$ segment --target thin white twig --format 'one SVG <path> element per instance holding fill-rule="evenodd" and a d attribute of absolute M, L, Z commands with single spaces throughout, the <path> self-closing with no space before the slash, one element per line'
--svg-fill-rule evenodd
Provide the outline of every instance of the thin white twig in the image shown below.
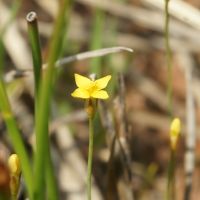
<path fill-rule="evenodd" d="M 193 174 L 195 166 L 195 155 L 196 135 L 196 126 L 195 107 L 195 103 L 193 89 L 193 74 L 194 64 L 192 59 L 189 53 L 187 52 L 183 52 L 178 54 L 178 57 L 180 63 L 181 61 L 181 66 L 184 67 L 186 82 L 186 111 L 187 115 L 186 122 L 186 136 L 185 134 L 186 139 L 186 143 L 185 164 L 185 191 L 184 198 L 185 200 L 189 200 L 192 187 Z"/>
<path fill-rule="evenodd" d="M 121 51 L 133 52 L 133 49 L 125 47 L 109 47 L 111 48 L 106 48 L 90 51 L 85 52 L 81 53 L 61 59 L 56 62 L 56 67 L 62 67 L 62 66 L 72 62 L 78 61 L 95 57 L 104 56 L 109 54 L 123 52 Z M 12 81 L 13 79 L 25 77 L 31 75 L 33 71 L 31 70 L 33 69 L 29 69 L 27 70 L 13 70 L 7 73 L 4 78 L 5 81 L 8 82 Z M 44 64 L 43 67 L 44 70 L 48 64 Z"/>
<path fill-rule="evenodd" d="M 196 134 L 196 125 L 195 120 L 196 122 L 195 113 L 195 106 L 194 97 L 192 89 L 192 67 L 194 66 L 187 66 L 186 71 L 185 69 L 186 75 L 186 85 L 187 83 L 186 95 L 187 123 L 186 143 L 186 147 L 185 164 L 185 171 L 186 177 L 185 184 L 185 193 L 184 198 L 185 200 L 189 200 L 190 199 L 189 197 L 191 192 L 192 186 L 193 175 L 195 164 L 195 154 Z"/>

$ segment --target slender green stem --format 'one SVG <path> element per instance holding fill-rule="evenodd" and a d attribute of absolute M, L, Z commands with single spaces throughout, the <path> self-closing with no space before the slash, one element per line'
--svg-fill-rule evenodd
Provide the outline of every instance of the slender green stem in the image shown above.
<path fill-rule="evenodd" d="M 170 119 L 172 119 L 173 115 L 173 90 L 172 85 L 173 81 L 172 60 L 172 54 L 170 46 L 169 37 L 169 1 L 171 0 L 165 0 L 165 41 L 166 57 L 168 73 L 168 87 L 167 91 L 168 103 L 168 110 Z M 175 154 L 176 149 L 171 148 L 170 155 L 170 160 L 168 168 L 168 174 L 167 187 L 166 200 L 174 200 L 175 198 L 175 167 L 176 163 Z"/>
<path fill-rule="evenodd" d="M 27 16 L 28 29 L 29 37 L 31 45 L 33 61 L 34 72 L 35 86 L 35 121 L 36 121 L 38 113 L 39 113 L 38 107 L 38 103 L 39 95 L 38 97 L 39 92 L 39 88 L 41 80 L 42 74 L 42 59 L 40 43 L 39 35 L 38 30 L 37 16 L 35 12 L 29 12 Z M 47 186 L 48 198 L 54 200 L 58 199 L 58 191 L 56 181 L 54 174 L 49 147 L 49 145 L 47 145 L 46 156 L 46 166 Z M 48 124 L 46 124 L 46 134 L 48 134 Z M 38 144 L 38 137 L 36 134 L 36 144 Z"/>
<path fill-rule="evenodd" d="M 88 158 L 88 166 L 87 181 L 87 192 L 88 200 L 91 200 L 91 193 L 92 177 L 92 168 L 93 152 L 93 142 L 94 136 L 93 121 L 93 117 L 90 116 L 89 119 L 89 143 Z"/>
<path fill-rule="evenodd" d="M 23 163 L 21 167 L 22 167 L 22 172 L 27 188 L 30 200 L 31 198 L 32 200 L 33 189 L 32 172 L 27 153 L 22 139 L 21 134 L 18 128 L 11 109 L 8 98 L 5 88 L 5 86 L 1 76 L 0 81 L 0 99 L 1 99 L 0 103 L 0 107 L 2 114 L 3 118 L 5 121 L 11 141 L 16 153 L 17 153 L 20 159 L 20 162 Z"/>
<path fill-rule="evenodd" d="M 26 17 L 28 25 L 28 33 L 31 46 L 33 61 L 34 74 L 35 84 L 35 92 L 36 96 L 35 100 L 36 102 L 38 98 L 40 79 L 41 79 L 42 65 L 42 59 L 40 43 L 39 35 L 38 30 L 37 16 L 35 12 L 32 12 L 28 13 L 27 17 Z"/>
<path fill-rule="evenodd" d="M 32 52 L 32 56 L 34 73 L 34 81 L 35 99 L 34 103 L 35 111 L 35 127 L 36 125 L 36 120 L 39 112 L 38 108 L 39 94 L 39 87 L 41 80 L 41 76 L 42 70 L 41 72 L 42 66 L 42 60 L 40 42 L 38 30 L 37 14 L 34 12 L 29 12 L 26 17 L 28 28 L 28 34 Z M 34 153 L 37 153 L 38 143 L 39 143 L 38 139 L 38 135 L 36 133 L 36 152 Z M 44 192 L 43 194 L 42 193 L 44 199 Z M 45 131 L 48 131 L 48 127 L 47 130 Z M 43 190 L 45 190 L 44 187 Z M 36 155 L 35 156 L 36 158 Z"/>
<path fill-rule="evenodd" d="M 176 163 L 175 152 L 176 150 L 171 148 L 170 155 L 170 159 L 168 169 L 168 174 L 167 185 L 167 189 L 166 200 L 174 200 L 175 198 L 175 171 Z"/>
<path fill-rule="evenodd" d="M 165 33 L 165 41 L 166 57 L 168 73 L 168 87 L 167 91 L 168 103 L 168 110 L 170 118 L 172 118 L 173 112 L 173 94 L 172 83 L 173 79 L 172 66 L 172 54 L 170 46 L 169 37 L 169 5 L 169 1 L 171 0 L 165 0 Z"/>
<path fill-rule="evenodd" d="M 49 107 L 53 84 L 54 80 L 55 70 L 55 63 L 58 58 L 59 54 L 60 44 L 62 44 L 64 34 L 63 34 L 62 30 L 64 30 L 66 15 L 68 13 L 70 6 L 70 1 L 66 0 L 62 0 L 60 3 L 60 7 L 57 20 L 55 24 L 52 40 L 50 44 L 50 50 L 48 58 L 48 64 L 41 86 L 39 94 L 39 98 L 38 107 L 39 112 L 36 121 L 36 126 L 37 142 L 37 146 L 35 164 L 35 194 L 34 198 L 38 200 L 43 200 L 44 192 L 44 181 L 46 156 L 46 152 L 49 148 L 49 141 L 48 133 L 46 129 L 48 123 L 50 111 Z"/>

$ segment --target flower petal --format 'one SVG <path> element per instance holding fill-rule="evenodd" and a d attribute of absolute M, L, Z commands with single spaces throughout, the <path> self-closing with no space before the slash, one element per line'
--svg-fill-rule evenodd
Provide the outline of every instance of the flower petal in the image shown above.
<path fill-rule="evenodd" d="M 91 97 L 101 99 L 105 99 L 109 98 L 108 93 L 107 92 L 103 90 L 98 90 L 100 91 L 94 91 L 91 95 Z"/>
<path fill-rule="evenodd" d="M 92 84 L 93 84 L 95 83 L 88 78 L 78 74 L 75 74 L 75 80 L 77 87 L 84 89 L 86 89 L 90 88 Z"/>
<path fill-rule="evenodd" d="M 78 88 L 72 93 L 71 94 L 73 97 L 86 99 L 90 97 L 90 96 L 87 90 L 85 90 L 81 88 Z"/>
<path fill-rule="evenodd" d="M 179 118 L 175 118 L 172 122 L 171 124 L 170 131 L 170 135 L 172 136 L 176 136 L 176 137 L 180 134 L 181 130 L 181 122 Z"/>
<path fill-rule="evenodd" d="M 99 88 L 97 89 L 104 89 L 107 85 L 110 79 L 111 79 L 111 75 L 108 75 L 104 77 L 96 80 L 95 82 L 97 87 Z"/>

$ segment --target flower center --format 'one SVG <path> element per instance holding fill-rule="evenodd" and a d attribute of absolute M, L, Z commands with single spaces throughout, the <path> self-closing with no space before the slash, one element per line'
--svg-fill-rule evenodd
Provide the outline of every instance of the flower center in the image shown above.
<path fill-rule="evenodd" d="M 94 81 L 92 85 L 91 83 L 91 85 L 88 89 L 89 94 L 92 94 L 93 92 L 98 90 L 98 88 L 95 82 Z"/>

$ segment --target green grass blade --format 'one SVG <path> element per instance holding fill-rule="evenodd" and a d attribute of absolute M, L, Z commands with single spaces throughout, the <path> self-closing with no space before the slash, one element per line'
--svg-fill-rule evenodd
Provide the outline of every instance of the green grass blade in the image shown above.
<path fill-rule="evenodd" d="M 18 128 L 11 109 L 7 95 L 4 83 L 2 78 L 3 76 L 3 63 L 4 51 L 3 40 L 3 36 L 10 24 L 13 20 L 18 12 L 22 2 L 21 0 L 15 0 L 13 4 L 11 10 L 11 14 L 8 20 L 3 28 L 0 32 L 0 60 L 1 64 L 0 69 L 1 73 L 0 74 L 1 78 L 0 79 L 0 100 L 1 98 L 0 104 L 0 108 L 2 112 L 3 118 L 5 121 L 11 141 L 16 153 L 19 155 L 20 159 L 23 164 L 22 167 L 22 171 L 25 181 L 30 199 L 32 199 L 33 190 L 32 181 L 32 172 L 27 153 L 21 137 L 21 135 Z"/>
<path fill-rule="evenodd" d="M 93 24 L 92 38 L 90 48 L 92 50 L 98 49 L 102 48 L 103 31 L 104 25 L 105 19 L 104 21 L 105 16 L 104 12 L 100 10 L 96 9 L 96 11 Z M 98 76 L 97 77 L 101 75 L 101 60 L 103 60 L 99 57 L 91 59 L 90 68 L 90 73 L 94 73 Z"/>
<path fill-rule="evenodd" d="M 35 12 L 31 12 L 27 14 L 28 32 L 29 38 L 31 45 L 33 61 L 34 74 L 35 86 L 35 122 L 38 114 L 38 98 L 39 88 L 41 80 L 42 70 L 42 59 L 40 43 L 39 35 L 38 30 L 37 15 Z M 46 172 L 47 180 L 47 188 L 48 188 L 47 192 L 49 193 L 48 197 L 53 200 L 58 198 L 58 191 L 52 165 L 50 151 L 48 148 L 46 151 L 46 163 L 45 163 L 47 174 Z M 48 124 L 46 127 L 46 134 L 48 134 Z M 36 141 L 38 141 L 37 137 L 36 136 Z"/>
<path fill-rule="evenodd" d="M 30 199 L 34 199 L 32 197 L 33 191 L 32 176 L 32 172 L 27 153 L 20 133 L 13 115 L 9 102 L 5 88 L 2 78 L 0 78 L 0 99 L 1 99 L 0 103 L 0 107 L 2 114 L 3 118 L 5 121 L 8 132 L 10 138 L 15 151 L 18 155 L 22 164 L 22 171 L 23 175 L 27 188 L 29 196 Z"/>
<path fill-rule="evenodd" d="M 39 98 L 38 107 L 39 111 L 38 116 L 36 120 L 36 132 L 38 141 L 37 142 L 37 149 L 35 163 L 35 194 L 34 198 L 38 200 L 43 200 L 44 188 L 44 178 L 46 155 L 45 156 L 46 151 L 49 147 L 49 139 L 48 134 L 46 131 L 46 127 L 48 123 L 50 111 L 49 107 L 52 90 L 54 78 L 55 70 L 55 63 L 58 58 L 60 51 L 60 45 L 64 39 L 62 30 L 66 30 L 64 29 L 66 18 L 66 14 L 69 13 L 70 1 L 66 0 L 62 0 L 60 4 L 60 9 L 58 13 L 58 17 L 55 25 L 52 40 L 50 46 L 50 50 L 48 60 L 48 65 L 45 73 L 44 74 L 44 78 L 42 82 L 39 94 Z"/>

